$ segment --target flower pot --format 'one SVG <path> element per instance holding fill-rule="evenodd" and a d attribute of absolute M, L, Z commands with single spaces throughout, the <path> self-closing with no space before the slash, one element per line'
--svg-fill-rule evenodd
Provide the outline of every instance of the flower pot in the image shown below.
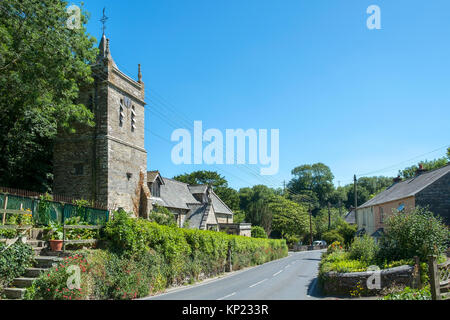
<path fill-rule="evenodd" d="M 50 246 L 52 251 L 62 251 L 63 241 L 64 240 L 49 240 Z"/>

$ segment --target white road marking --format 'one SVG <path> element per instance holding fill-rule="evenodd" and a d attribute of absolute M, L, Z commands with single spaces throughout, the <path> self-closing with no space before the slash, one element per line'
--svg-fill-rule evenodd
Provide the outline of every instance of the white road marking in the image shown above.
<path fill-rule="evenodd" d="M 288 265 L 284 268 L 286 269 L 290 267 L 290 265 Z"/>
<path fill-rule="evenodd" d="M 265 279 L 261 281 L 250 286 L 248 287 L 251 288 L 252 288 L 258 285 L 263 283 L 264 282 L 268 280 L 269 279 Z"/>
<path fill-rule="evenodd" d="M 236 292 L 233 293 L 228 295 L 224 297 L 217 299 L 218 300 L 223 300 L 230 297 L 234 296 L 236 293 Z"/>
<path fill-rule="evenodd" d="M 273 277 L 277 276 L 278 275 L 284 271 L 282 270 L 280 270 L 280 271 L 274 274 Z"/>

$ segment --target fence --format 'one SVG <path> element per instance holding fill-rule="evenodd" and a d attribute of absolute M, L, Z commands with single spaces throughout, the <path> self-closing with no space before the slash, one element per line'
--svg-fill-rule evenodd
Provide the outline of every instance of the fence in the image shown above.
<path fill-rule="evenodd" d="M 432 299 L 435 300 L 450 299 L 450 258 L 445 263 L 437 264 L 437 256 L 429 256 L 429 270 L 430 284 L 432 296 Z"/>
<path fill-rule="evenodd" d="M 78 206 L 72 203 L 66 203 L 60 200 L 70 200 L 70 198 L 65 197 L 54 197 L 60 201 L 54 201 L 41 200 L 40 195 L 35 193 L 14 189 L 7 189 L 10 191 L 17 191 L 16 194 L 5 193 L 5 188 L 0 188 L 0 204 L 1 224 L 5 226 L 8 215 L 27 214 L 31 213 L 34 222 L 40 225 L 48 225 L 50 221 L 58 222 L 64 226 L 65 220 L 75 217 L 80 217 L 85 221 L 92 225 L 104 225 L 109 219 L 109 211 L 102 206 L 94 207 L 90 207 Z"/>

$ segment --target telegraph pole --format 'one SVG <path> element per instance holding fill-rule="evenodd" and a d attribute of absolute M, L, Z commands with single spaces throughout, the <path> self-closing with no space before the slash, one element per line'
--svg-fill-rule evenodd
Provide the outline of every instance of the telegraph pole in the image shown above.
<path fill-rule="evenodd" d="M 328 202 L 328 230 L 331 230 L 331 204 L 332 203 Z"/>
<path fill-rule="evenodd" d="M 312 214 L 311 207 L 309 204 L 308 209 L 309 207 L 310 223 L 310 243 L 311 247 L 313 245 L 313 241 L 312 226 Z"/>
<path fill-rule="evenodd" d="M 357 225 L 358 223 L 357 206 L 358 202 L 357 201 L 357 179 L 355 174 L 354 176 L 354 203 L 355 217 Z"/>

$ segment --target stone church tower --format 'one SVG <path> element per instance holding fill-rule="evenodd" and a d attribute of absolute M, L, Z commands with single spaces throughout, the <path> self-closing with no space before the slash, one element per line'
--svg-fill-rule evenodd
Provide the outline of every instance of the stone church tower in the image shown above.
<path fill-rule="evenodd" d="M 114 210 L 121 208 L 136 215 L 146 216 L 150 208 L 150 192 L 147 186 L 147 154 L 144 143 L 145 129 L 145 89 L 139 64 L 138 81 L 134 80 L 119 70 L 110 53 L 109 41 L 104 34 L 99 46 L 99 54 L 95 63 L 92 67 L 94 83 L 88 87 L 80 90 L 79 102 L 88 107 L 95 115 L 95 127 L 78 126 L 75 133 L 60 132 L 54 148 L 54 193 L 69 196 L 74 198 L 95 201 L 105 204 L 109 209 Z"/>

